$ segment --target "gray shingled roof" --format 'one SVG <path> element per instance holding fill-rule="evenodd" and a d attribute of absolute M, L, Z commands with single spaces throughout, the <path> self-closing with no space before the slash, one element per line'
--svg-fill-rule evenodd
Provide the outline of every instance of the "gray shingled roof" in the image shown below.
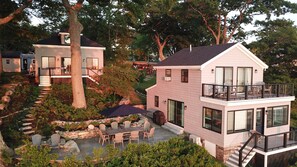
<path fill-rule="evenodd" d="M 199 66 L 205 63 L 219 54 L 236 44 L 237 43 L 227 43 L 229 44 L 215 45 L 211 46 L 207 46 L 193 47 L 191 53 L 189 48 L 183 49 L 177 52 L 171 56 L 154 66 L 186 66 L 199 65 Z"/>
<path fill-rule="evenodd" d="M 53 35 L 49 38 L 41 40 L 34 44 L 50 45 L 55 45 L 66 46 L 68 45 L 62 44 L 61 43 L 61 42 L 59 34 L 55 34 Z M 81 46 L 94 47 L 103 47 L 103 46 L 97 43 L 96 42 L 89 39 L 84 36 L 81 36 Z"/>
<path fill-rule="evenodd" d="M 2 55 L 1 54 L 2 58 L 20 58 L 20 57 L 22 53 L 19 51 L 5 51 L 1 53 Z"/>

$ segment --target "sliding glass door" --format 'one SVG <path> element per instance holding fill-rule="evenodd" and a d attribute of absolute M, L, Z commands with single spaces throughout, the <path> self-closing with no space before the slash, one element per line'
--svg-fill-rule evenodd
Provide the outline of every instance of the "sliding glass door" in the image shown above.
<path fill-rule="evenodd" d="M 238 67 L 237 74 L 237 85 L 238 85 L 243 87 L 238 87 L 238 91 L 241 92 L 244 90 L 244 85 L 251 85 L 252 83 L 252 68 L 250 67 Z"/>
<path fill-rule="evenodd" d="M 183 127 L 184 125 L 184 103 L 182 102 L 172 100 L 168 100 L 168 121 L 176 125 Z"/>

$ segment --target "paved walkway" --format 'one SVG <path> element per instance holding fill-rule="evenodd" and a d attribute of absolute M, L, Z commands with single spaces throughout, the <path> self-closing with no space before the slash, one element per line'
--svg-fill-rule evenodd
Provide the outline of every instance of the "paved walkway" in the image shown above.
<path fill-rule="evenodd" d="M 80 150 L 80 153 L 76 154 L 77 158 L 82 160 L 87 156 L 92 156 L 93 154 L 93 149 L 97 148 L 102 147 L 106 147 L 106 144 L 103 146 L 102 145 L 98 143 L 99 137 L 95 137 L 97 138 L 83 139 L 78 139 L 74 141 L 77 143 Z M 155 131 L 154 141 L 153 139 L 148 140 L 146 139 L 143 140 L 141 136 L 140 138 L 140 143 L 147 143 L 152 144 L 156 143 L 160 141 L 164 141 L 168 140 L 173 137 L 176 137 L 177 135 L 153 123 L 151 123 L 152 126 L 156 128 Z M 52 149 L 52 153 L 54 153 L 58 154 L 58 160 L 63 160 L 65 156 L 70 156 L 73 155 L 69 152 L 65 151 L 62 149 Z M 129 142 L 127 141 L 124 142 L 124 147 L 126 147 Z M 121 149 L 122 147 L 119 143 L 116 147 Z M 112 141 L 111 144 L 113 144 Z"/>

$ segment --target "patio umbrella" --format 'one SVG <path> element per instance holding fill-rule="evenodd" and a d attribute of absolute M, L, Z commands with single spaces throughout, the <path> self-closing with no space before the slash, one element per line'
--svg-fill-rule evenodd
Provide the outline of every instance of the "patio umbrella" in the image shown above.
<path fill-rule="evenodd" d="M 101 111 L 100 114 L 103 115 L 108 118 L 122 116 L 127 116 L 133 114 L 146 114 L 147 112 L 148 111 L 138 108 L 128 105 L 120 105 L 118 106 Z"/>

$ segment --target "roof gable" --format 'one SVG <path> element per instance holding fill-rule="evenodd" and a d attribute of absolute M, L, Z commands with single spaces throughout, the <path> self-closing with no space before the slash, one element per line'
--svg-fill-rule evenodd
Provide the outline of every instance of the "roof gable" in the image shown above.
<path fill-rule="evenodd" d="M 230 43 L 226 44 L 220 45 L 207 46 L 193 47 L 191 52 L 189 48 L 183 49 L 174 54 L 156 65 L 157 66 L 200 66 L 218 55 L 227 49 L 236 44 L 234 43 Z"/>
<path fill-rule="evenodd" d="M 202 69 L 208 64 L 215 60 L 224 55 L 229 51 L 234 48 L 238 48 L 244 55 L 248 57 L 264 69 L 268 69 L 268 66 L 256 56 L 241 44 L 239 43 L 227 43 L 227 44 L 208 46 L 206 46 L 194 47 L 191 52 L 189 48 L 183 49 L 180 51 L 169 57 L 156 65 L 155 64 L 156 68 L 161 67 L 177 67 L 188 68 L 186 67 L 193 68 L 198 68 Z"/>

